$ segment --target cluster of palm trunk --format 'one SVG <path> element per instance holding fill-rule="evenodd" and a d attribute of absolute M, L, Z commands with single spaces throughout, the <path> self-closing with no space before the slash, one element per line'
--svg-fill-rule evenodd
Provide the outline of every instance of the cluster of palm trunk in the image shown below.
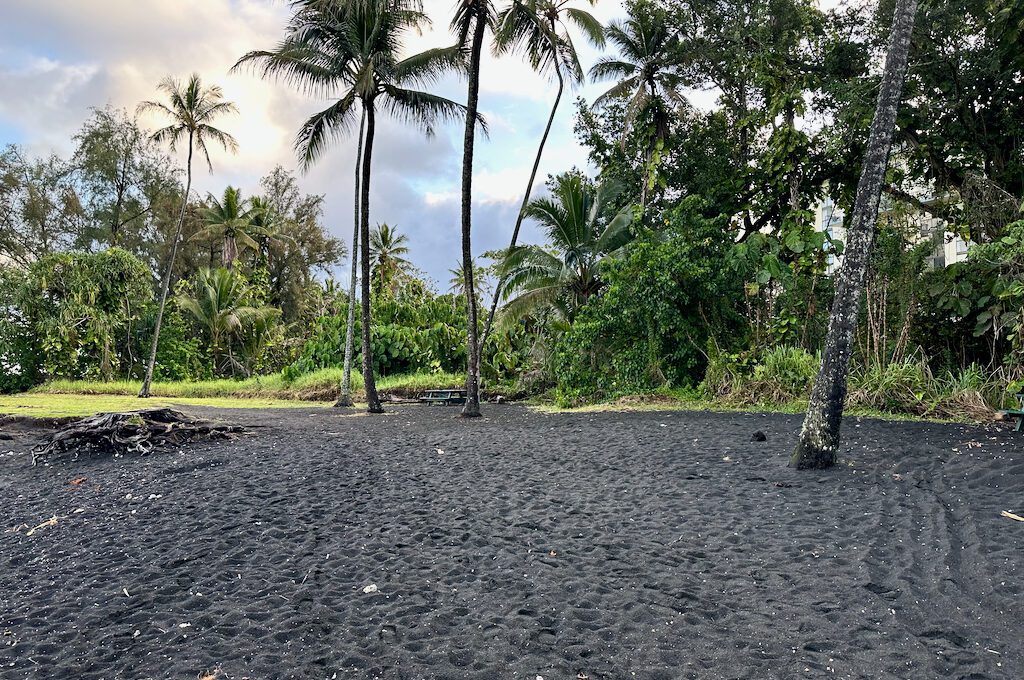
<path fill-rule="evenodd" d="M 363 382 L 369 412 L 382 411 L 374 380 L 370 338 L 370 192 L 374 142 L 378 115 L 382 112 L 419 127 L 429 136 L 437 123 L 461 118 L 465 122 L 461 191 L 461 253 L 463 285 L 468 312 L 466 401 L 464 416 L 480 416 L 480 357 L 482 346 L 472 251 L 472 189 L 474 149 L 477 130 L 486 129 L 478 111 L 482 56 L 488 32 L 492 35 L 494 52 L 521 50 L 537 70 L 554 76 L 559 86 L 538 151 L 511 240 L 514 248 L 545 144 L 567 79 L 579 80 L 583 75 L 565 21 L 580 27 L 592 42 L 603 44 L 603 28 L 589 13 L 568 6 L 568 0 L 516 0 L 500 13 L 490 0 L 462 0 L 457 3 L 451 26 L 458 39 L 454 45 L 399 58 L 403 34 L 419 29 L 429 21 L 418 3 L 407 0 L 303 0 L 297 3 L 284 39 L 275 49 L 249 52 L 235 66 L 254 65 L 266 76 L 276 77 L 313 93 L 337 97 L 332 105 L 308 119 L 298 133 L 296 146 L 306 168 L 317 160 L 333 137 L 357 128 L 352 270 L 349 291 L 350 305 L 345 347 L 345 370 L 338 405 L 352 404 L 350 375 L 353 357 L 356 285 L 360 280 Z M 469 85 L 464 105 L 420 89 L 452 71 L 463 73 Z"/>

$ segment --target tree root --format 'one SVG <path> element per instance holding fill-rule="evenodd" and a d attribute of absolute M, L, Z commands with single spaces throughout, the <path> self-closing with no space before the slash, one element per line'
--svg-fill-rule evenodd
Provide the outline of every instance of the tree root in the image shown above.
<path fill-rule="evenodd" d="M 154 408 L 121 413 L 104 413 L 78 420 L 60 428 L 44 442 L 32 449 L 32 465 L 62 460 L 76 460 L 82 451 L 119 456 L 131 453 L 145 455 L 156 449 L 179 445 L 195 437 L 214 438 L 227 438 L 229 434 L 243 431 L 240 426 L 223 425 L 197 419 L 176 410 L 165 408 Z"/>

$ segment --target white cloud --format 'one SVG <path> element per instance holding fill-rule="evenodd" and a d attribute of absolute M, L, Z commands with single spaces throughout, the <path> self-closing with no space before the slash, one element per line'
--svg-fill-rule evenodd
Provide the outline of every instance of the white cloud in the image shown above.
<path fill-rule="evenodd" d="M 329 102 L 311 100 L 283 84 L 263 81 L 249 73 L 228 73 L 237 58 L 248 50 L 273 46 L 281 37 L 289 13 L 288 3 L 263 0 L 5 0 L 0 33 L 0 111 L 0 144 L 20 140 L 36 153 L 71 151 L 71 137 L 92 108 L 110 104 L 132 111 L 140 100 L 157 98 L 156 84 L 167 74 L 183 78 L 195 70 L 207 82 L 222 85 L 227 98 L 237 104 L 241 114 L 223 119 L 219 126 L 239 138 L 239 155 L 214 154 L 214 173 L 197 172 L 197 190 L 219 193 L 228 182 L 242 187 L 248 194 L 258 189 L 258 179 L 277 163 L 296 168 L 292 142 L 301 121 Z M 391 121 L 381 120 L 375 145 L 372 220 L 396 222 L 411 235 L 413 261 L 440 280 L 451 264 L 448 260 L 457 237 L 461 151 L 461 125 L 444 127 L 433 141 Z M 476 251 L 497 247 L 507 237 L 554 94 L 553 86 L 516 56 L 497 58 L 487 54 L 482 69 L 481 108 L 490 120 L 491 138 L 478 140 L 475 180 Z M 327 225 L 346 241 L 350 235 L 354 141 L 341 139 L 300 182 L 306 191 L 325 194 Z M 538 178 L 587 161 L 572 136 L 573 92 L 566 92 Z M 449 44 L 452 0 L 426 0 L 425 9 L 434 20 L 432 29 L 408 39 L 408 51 Z M 438 92 L 461 101 L 465 98 L 465 83 L 452 76 L 437 85 Z M 592 10 L 602 21 L 623 14 L 621 2 L 603 2 Z M 579 39 L 585 66 L 598 54 Z M 590 86 L 582 91 L 591 98 L 602 86 Z M 16 130 L 15 139 L 3 139 L 4 130 Z"/>

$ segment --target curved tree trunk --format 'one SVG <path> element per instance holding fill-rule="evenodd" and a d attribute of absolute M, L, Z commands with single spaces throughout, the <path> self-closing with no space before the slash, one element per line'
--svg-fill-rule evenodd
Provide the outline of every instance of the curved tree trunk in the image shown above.
<path fill-rule="evenodd" d="M 555 68 L 558 84 L 557 92 L 539 145 L 526 189 L 516 221 L 508 250 L 515 248 L 530 198 L 543 153 L 564 89 L 564 78 L 556 60 Z M 479 343 L 481 352 L 490 334 L 500 297 L 505 282 L 503 276 L 496 285 L 483 334 Z"/>
<path fill-rule="evenodd" d="M 918 0 L 897 0 L 888 52 L 857 191 L 843 262 L 838 274 L 834 301 L 820 369 L 812 391 L 800 438 L 791 458 L 793 467 L 821 469 L 832 466 L 836 461 L 842 415 L 847 389 L 847 378 L 853 340 L 858 320 L 860 300 L 873 244 L 879 201 L 892 142 L 897 111 L 901 99 Z"/>
<path fill-rule="evenodd" d="M 351 395 L 351 374 L 353 354 L 355 313 L 356 287 L 358 277 L 360 212 L 360 165 L 366 116 L 364 111 L 361 118 L 357 147 L 357 155 L 355 164 L 354 195 L 354 224 L 351 251 L 351 274 L 349 290 L 343 377 L 341 392 L 334 407 L 350 407 L 354 405 Z"/>
<path fill-rule="evenodd" d="M 383 413 L 375 383 L 371 339 L 371 312 L 369 258 L 369 195 L 371 172 L 372 150 L 375 125 L 373 104 L 364 104 L 366 124 L 362 163 L 363 169 L 360 204 L 361 217 L 360 222 L 361 295 L 362 347 L 363 379 L 369 413 Z"/>
<path fill-rule="evenodd" d="M 471 46 L 462 174 L 461 237 L 464 286 L 468 312 L 466 400 L 462 413 L 463 417 L 480 417 L 479 375 L 480 371 L 480 346 L 478 342 L 478 324 L 477 305 L 473 275 L 473 260 L 471 244 L 471 216 L 474 143 L 478 107 L 481 52 L 486 24 L 484 17 L 476 16 Z"/>
<path fill-rule="evenodd" d="M 183 228 L 183 223 L 189 198 L 192 176 L 191 169 L 193 154 L 193 133 L 189 134 L 189 149 L 187 163 L 187 181 L 181 209 L 172 244 L 171 252 L 163 278 L 160 301 L 153 334 L 149 359 L 143 384 L 138 397 L 143 398 L 150 398 L 150 389 L 154 370 L 163 315 L 177 251 Z"/>

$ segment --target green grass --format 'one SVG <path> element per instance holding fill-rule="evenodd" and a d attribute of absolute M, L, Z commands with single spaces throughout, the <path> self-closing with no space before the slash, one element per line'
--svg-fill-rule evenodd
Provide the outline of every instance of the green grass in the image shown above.
<path fill-rule="evenodd" d="M 332 402 L 311 402 L 307 401 L 220 397 L 210 398 L 182 397 L 154 397 L 147 400 L 138 399 L 135 395 L 94 395 L 84 398 L 80 395 L 31 392 L 17 395 L 0 395 L 0 413 L 35 418 L 55 418 L 88 416 L 103 412 L 121 412 L 163 406 L 205 406 L 223 408 L 291 408 L 316 406 L 327 407 Z"/>
<path fill-rule="evenodd" d="M 530 402 L 531 408 L 546 413 L 576 413 L 622 411 L 697 411 L 774 413 L 803 415 L 806 411 L 808 402 L 804 399 L 779 403 L 769 402 L 754 404 L 734 404 L 710 399 L 691 389 L 660 389 L 648 393 L 633 395 L 571 407 L 561 407 L 547 400 Z M 908 413 L 886 411 L 858 406 L 844 409 L 844 416 L 867 417 L 893 421 L 977 422 L 968 416 L 957 420 L 935 417 L 923 417 Z"/>
<path fill-rule="evenodd" d="M 255 377 L 242 380 L 223 379 L 194 382 L 179 381 L 154 383 L 150 388 L 153 397 L 206 399 L 215 398 L 327 401 L 336 397 L 342 380 L 343 369 L 330 368 L 303 375 L 289 382 L 279 374 Z M 54 380 L 32 390 L 32 394 L 118 395 L 135 397 L 141 388 L 141 381 L 114 381 L 110 382 L 88 381 Z M 438 374 L 418 374 L 380 377 L 377 381 L 378 391 L 408 394 L 430 388 L 458 387 L 464 383 L 465 377 L 458 374 L 442 373 Z M 357 398 L 362 389 L 362 379 L 358 372 L 353 372 L 353 389 Z"/>
<path fill-rule="evenodd" d="M 152 398 L 145 401 L 136 398 L 141 386 L 141 381 L 114 381 L 110 382 L 59 380 L 52 381 L 19 395 L 0 395 L 0 413 L 40 418 L 76 417 L 111 411 L 126 411 L 149 407 L 175 405 L 195 405 L 225 408 L 280 408 L 331 405 L 337 396 L 343 373 L 342 369 L 323 369 L 288 382 L 279 374 L 241 380 L 223 379 L 194 382 L 179 381 L 154 383 L 151 387 Z M 378 390 L 406 396 L 431 388 L 460 387 L 465 381 L 464 375 L 444 373 L 440 374 L 418 374 L 380 377 L 377 381 Z M 357 401 L 362 397 L 362 377 L 353 371 L 353 393 Z"/>

